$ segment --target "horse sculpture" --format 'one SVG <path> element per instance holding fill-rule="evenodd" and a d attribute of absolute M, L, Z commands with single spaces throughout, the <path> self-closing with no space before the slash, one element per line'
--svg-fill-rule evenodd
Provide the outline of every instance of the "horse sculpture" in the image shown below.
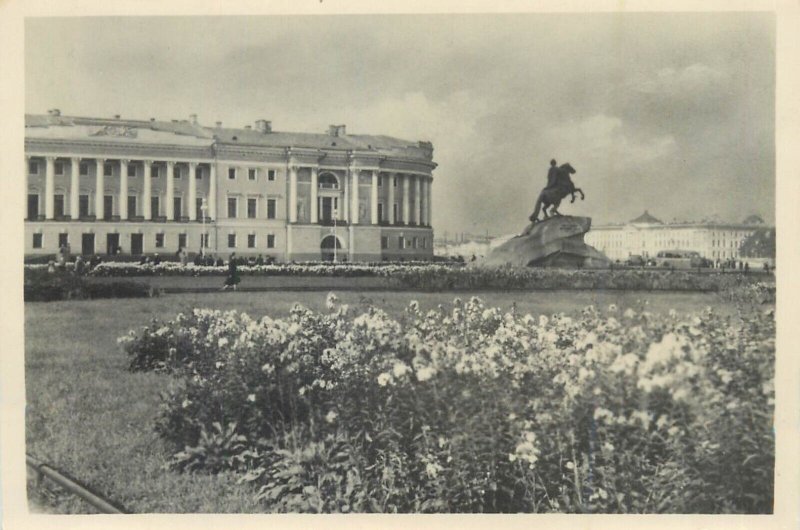
<path fill-rule="evenodd" d="M 560 205 L 563 198 L 571 194 L 571 202 L 575 201 L 576 192 L 580 194 L 581 200 L 585 199 L 584 194 L 580 188 L 576 188 L 570 176 L 577 172 L 568 162 L 559 166 L 556 179 L 554 185 L 543 189 L 539 195 L 535 204 L 535 209 L 529 218 L 532 223 L 539 221 L 539 212 L 541 211 L 546 219 L 553 215 L 561 215 L 557 210 Z M 548 214 L 548 208 L 550 208 L 550 212 Z"/>

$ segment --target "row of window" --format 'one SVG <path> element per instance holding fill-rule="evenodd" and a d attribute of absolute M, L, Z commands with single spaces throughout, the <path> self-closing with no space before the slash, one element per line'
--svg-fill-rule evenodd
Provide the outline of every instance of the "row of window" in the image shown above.
<path fill-rule="evenodd" d="M 87 254 L 94 253 L 94 234 L 86 233 L 82 235 L 82 253 Z M 143 234 L 131 234 L 131 254 L 141 254 L 143 250 Z M 107 234 L 107 248 L 109 253 L 115 253 L 117 249 L 121 249 L 118 233 Z M 34 249 L 44 249 L 44 234 L 35 232 L 32 236 L 32 245 Z M 154 238 L 154 246 L 159 249 L 166 248 L 167 240 L 165 233 L 155 233 Z M 58 248 L 70 245 L 68 233 L 58 233 Z M 258 248 L 256 234 L 248 234 L 246 242 L 248 249 Z M 177 248 L 187 248 L 187 233 L 177 234 Z M 227 234 L 227 246 L 231 249 L 237 249 L 237 234 Z M 198 248 L 209 248 L 209 234 L 200 234 Z M 275 234 L 266 234 L 265 240 L 267 249 L 275 249 Z"/>
<path fill-rule="evenodd" d="M 40 214 L 39 209 L 39 194 L 28 194 L 28 201 L 27 218 L 32 220 L 37 219 Z M 54 214 L 57 218 L 65 215 L 65 196 L 61 194 L 54 194 Z M 90 196 L 82 193 L 79 197 L 79 217 L 85 218 L 89 216 Z M 115 195 L 104 195 L 104 219 L 108 220 L 112 219 Z M 138 196 L 129 195 L 127 204 L 129 217 L 134 217 L 138 215 Z M 238 218 L 238 198 L 230 197 L 227 204 L 228 218 Z M 253 219 L 257 218 L 257 198 L 247 198 L 247 218 Z M 173 197 L 174 220 L 179 220 L 181 216 L 183 205 L 182 197 Z M 277 210 L 277 199 L 267 199 L 267 219 L 275 219 Z M 155 217 L 160 214 L 160 197 L 154 195 L 151 199 L 151 211 Z M 196 218 L 203 218 L 202 208 L 203 198 L 195 198 Z"/>
<path fill-rule="evenodd" d="M 427 238 L 423 237 L 419 238 L 415 236 L 408 238 L 401 235 L 397 236 L 398 248 L 401 249 L 419 249 L 417 248 L 426 249 L 427 247 Z M 381 236 L 381 249 L 388 249 L 389 243 L 389 236 Z"/>
<path fill-rule="evenodd" d="M 66 173 L 66 166 L 65 162 L 56 161 L 54 164 L 54 175 L 63 177 Z M 29 175 L 40 175 L 39 161 L 29 161 Z M 79 165 L 79 175 L 84 176 L 88 176 L 89 172 L 89 164 L 82 161 Z M 129 164 L 127 167 L 127 177 L 138 177 L 137 165 Z M 163 166 L 155 165 L 151 169 L 151 178 L 157 178 L 161 177 Z M 185 172 L 183 167 L 176 165 L 173 169 L 173 177 L 180 180 Z M 252 181 L 256 181 L 258 176 L 258 170 L 255 168 L 247 168 L 248 179 Z M 114 164 L 105 163 L 103 171 L 104 176 L 113 176 L 113 172 Z M 237 177 L 238 168 L 228 168 L 228 178 L 234 181 Z M 274 181 L 276 176 L 276 171 L 270 168 L 267 172 L 267 181 Z M 202 167 L 195 167 L 195 179 L 202 179 L 204 172 Z"/>

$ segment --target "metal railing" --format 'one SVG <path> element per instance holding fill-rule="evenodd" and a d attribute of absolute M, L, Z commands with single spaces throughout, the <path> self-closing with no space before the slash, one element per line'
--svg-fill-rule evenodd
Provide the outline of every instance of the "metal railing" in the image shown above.
<path fill-rule="evenodd" d="M 39 478 L 45 477 L 51 480 L 68 492 L 80 498 L 95 508 L 101 513 L 106 514 L 124 514 L 131 513 L 118 505 L 120 504 L 109 501 L 90 491 L 50 466 L 26 454 L 26 464 L 38 474 Z"/>

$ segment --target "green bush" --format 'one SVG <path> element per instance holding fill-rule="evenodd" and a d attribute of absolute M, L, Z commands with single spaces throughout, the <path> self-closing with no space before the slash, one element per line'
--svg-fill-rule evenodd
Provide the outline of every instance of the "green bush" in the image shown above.
<path fill-rule="evenodd" d="M 768 513 L 772 511 L 774 452 L 773 432 L 775 323 L 772 313 L 743 310 L 737 318 L 718 315 L 709 310 L 697 315 L 654 315 L 647 312 L 585 309 L 578 315 L 529 316 L 486 307 L 476 298 L 423 314 L 413 302 L 402 319 L 396 321 L 374 306 L 355 316 L 330 295 L 330 313 L 315 313 L 297 305 L 286 319 L 253 319 L 244 314 L 196 309 L 164 324 L 158 322 L 119 339 L 132 359 L 132 367 L 159 367 L 175 378 L 165 397 L 156 429 L 175 450 L 175 469 L 239 472 L 242 481 L 257 485 L 258 497 L 268 510 L 295 512 L 458 512 Z"/>
<path fill-rule="evenodd" d="M 51 273 L 46 270 L 26 270 L 24 277 L 24 300 L 28 302 L 37 301 L 50 301 L 80 299 L 110 298 L 148 297 L 158 294 L 146 283 L 125 280 L 100 283 L 95 283 L 71 272 L 63 272 L 59 271 Z"/>

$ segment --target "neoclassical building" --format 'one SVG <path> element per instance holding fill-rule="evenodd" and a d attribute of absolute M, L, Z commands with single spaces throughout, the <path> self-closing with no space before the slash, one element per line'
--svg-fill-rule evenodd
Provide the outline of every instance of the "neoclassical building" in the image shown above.
<path fill-rule="evenodd" d="M 188 120 L 157 121 L 63 116 L 57 108 L 44 115 L 26 115 L 25 166 L 27 177 L 27 214 L 25 224 L 25 255 L 52 255 L 64 244 L 75 254 L 170 254 L 182 247 L 190 253 L 201 251 L 224 256 L 231 254 L 273 256 L 277 261 L 333 259 L 363 261 L 431 259 L 433 252 L 431 219 L 432 151 L 430 142 L 411 142 L 390 137 L 347 134 L 345 125 L 331 126 L 326 134 L 273 132 L 270 121 L 260 120 L 243 128 L 209 127 L 200 125 L 195 114 Z"/>
<path fill-rule="evenodd" d="M 594 225 L 585 237 L 585 241 L 599 250 L 612 260 L 624 260 L 633 255 L 639 255 L 645 257 L 656 257 L 660 251 L 679 250 L 698 252 L 701 256 L 715 261 L 741 258 L 739 250 L 743 241 L 756 231 L 766 226 L 758 216 L 751 216 L 740 223 L 727 223 L 711 221 L 665 223 L 645 211 L 642 215 L 623 225 Z"/>

